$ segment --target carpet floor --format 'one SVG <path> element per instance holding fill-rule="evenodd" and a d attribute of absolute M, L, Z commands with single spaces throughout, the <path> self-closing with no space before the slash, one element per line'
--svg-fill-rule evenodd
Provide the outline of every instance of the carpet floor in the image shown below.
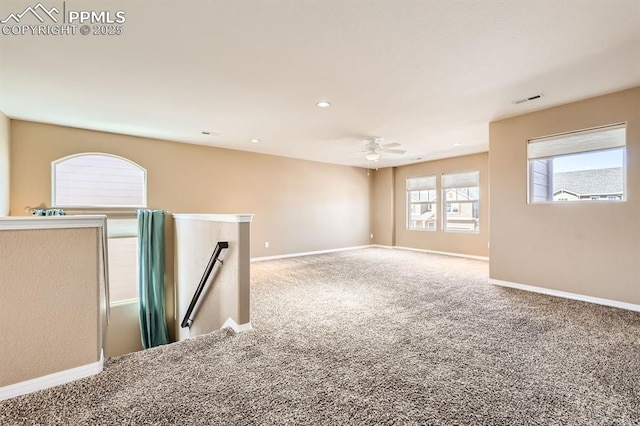
<path fill-rule="evenodd" d="M 228 329 L 182 342 L 107 360 L 102 374 L 0 403 L 0 424 L 147 425 L 183 424 L 198 425 L 326 425 L 636 425 L 640 424 L 640 313 L 487 285 L 488 266 L 486 262 L 398 250 L 372 248 L 328 254 L 252 263 L 252 331 L 236 334 Z"/>

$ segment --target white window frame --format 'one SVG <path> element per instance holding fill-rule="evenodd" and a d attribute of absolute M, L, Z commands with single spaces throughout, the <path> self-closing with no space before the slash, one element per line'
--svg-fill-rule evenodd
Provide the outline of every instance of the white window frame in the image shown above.
<path fill-rule="evenodd" d="M 481 199 L 480 186 L 480 171 L 476 169 L 456 171 L 442 173 L 441 180 L 442 215 L 441 224 L 442 231 L 445 232 L 471 234 L 478 234 L 480 227 L 480 203 Z M 478 216 L 477 226 L 473 230 L 455 229 L 449 229 L 447 226 L 449 214 L 459 218 L 463 205 L 470 204 L 472 205 L 477 202 Z M 461 189 L 463 188 L 477 188 L 478 196 L 477 198 L 466 200 L 448 200 L 446 196 L 446 191 L 452 189 Z M 447 184 L 447 176 L 462 175 L 470 175 L 475 174 L 478 178 L 472 182 L 468 182 L 459 184 Z M 447 212 L 449 206 L 457 203 L 459 207 L 457 213 L 453 212 Z"/>
<path fill-rule="evenodd" d="M 527 143 L 527 190 L 526 194 L 527 204 L 561 204 L 615 202 L 625 202 L 627 198 L 627 190 L 626 139 L 627 135 L 626 128 L 628 123 L 617 123 L 609 125 L 556 134 L 542 137 L 529 139 Z M 532 177 L 532 161 L 546 161 L 561 157 L 588 153 L 605 152 L 616 149 L 623 149 L 622 175 L 623 183 L 622 195 L 614 199 L 610 197 L 596 199 L 592 196 L 588 198 L 580 198 L 573 200 L 553 200 L 552 180 L 553 173 L 552 166 L 548 165 L 550 178 L 547 185 L 551 187 L 548 191 L 547 199 L 534 201 L 533 198 L 535 193 L 534 188 L 535 183 Z M 553 143 L 560 139 L 577 138 L 584 135 L 618 129 L 624 129 L 624 141 L 609 141 L 604 139 L 588 142 L 582 147 L 572 149 L 569 142 L 566 147 L 560 147 L 557 143 L 555 148 L 550 148 L 546 154 L 537 149 L 536 144 Z"/>
<path fill-rule="evenodd" d="M 129 221 L 133 222 L 137 218 L 134 216 L 119 215 L 119 217 L 107 217 L 107 240 L 114 240 L 122 238 L 139 238 L 137 227 L 137 223 L 134 230 L 132 223 L 125 227 L 121 226 L 123 221 Z M 136 298 L 122 299 L 113 302 L 110 294 L 110 306 L 117 306 L 132 303 L 138 303 L 139 299 L 139 294 Z M 136 271 L 139 271 L 139 259 L 136 251 Z M 136 285 L 138 284 L 137 281 L 138 278 L 136 273 Z M 116 227 L 113 226 L 115 223 Z"/>
<path fill-rule="evenodd" d="M 406 206 L 406 229 L 412 231 L 423 231 L 432 232 L 437 231 L 437 224 L 439 219 L 438 215 L 439 207 L 439 198 L 437 188 L 437 175 L 427 175 L 407 177 L 406 182 L 406 195 L 407 199 Z M 432 210 L 435 215 L 435 220 L 434 224 L 428 223 L 425 228 L 412 227 L 412 205 L 424 205 L 432 205 Z M 411 202 L 411 192 L 418 192 L 420 191 L 434 191 L 435 196 L 435 200 L 431 201 L 425 201 Z M 417 187 L 412 184 L 418 182 L 422 179 L 423 183 L 417 183 Z"/>
<path fill-rule="evenodd" d="M 125 209 L 146 208 L 147 204 L 147 170 L 138 164 L 126 158 L 117 155 L 99 152 L 82 152 L 84 153 L 73 154 L 53 161 L 51 168 L 51 196 L 52 208 L 72 209 L 76 208 L 105 209 Z M 112 157 L 127 162 L 139 169 L 143 174 L 143 204 L 139 205 L 110 205 L 106 204 L 90 205 L 78 205 L 74 204 L 70 205 L 57 205 L 56 200 L 57 179 L 56 168 L 57 166 L 71 159 L 90 155 L 97 156 Z"/>

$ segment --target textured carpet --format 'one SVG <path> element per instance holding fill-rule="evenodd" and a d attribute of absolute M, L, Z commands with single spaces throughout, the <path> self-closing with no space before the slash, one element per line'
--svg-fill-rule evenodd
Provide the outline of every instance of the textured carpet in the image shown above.
<path fill-rule="evenodd" d="M 138 425 L 161 424 L 241 425 L 250 424 L 318 424 L 541 425 L 640 424 L 640 314 L 632 312 L 487 285 L 487 262 L 395 250 L 371 249 L 256 263 L 252 264 L 252 331 L 238 334 L 225 330 L 172 345 L 107 360 L 103 374 L 0 403 L 0 424 L 134 424 Z"/>

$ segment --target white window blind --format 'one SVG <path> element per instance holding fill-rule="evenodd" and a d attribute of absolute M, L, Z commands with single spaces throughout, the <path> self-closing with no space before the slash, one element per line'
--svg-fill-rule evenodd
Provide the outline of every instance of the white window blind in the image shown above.
<path fill-rule="evenodd" d="M 546 158 L 569 154 L 573 154 L 615 148 L 624 147 L 626 143 L 626 130 L 624 125 L 617 125 L 602 128 L 568 134 L 529 140 L 527 148 L 528 159 L 533 159 Z"/>
<path fill-rule="evenodd" d="M 434 174 L 433 176 L 429 176 L 413 177 L 407 178 L 406 187 L 407 185 L 407 191 L 436 190 L 436 177 Z"/>
<path fill-rule="evenodd" d="M 115 303 L 139 298 L 138 297 L 138 227 L 137 218 L 107 218 L 108 247 L 110 302 Z"/>
<path fill-rule="evenodd" d="M 108 238 L 109 264 L 108 263 L 109 272 L 109 287 L 110 293 L 109 298 L 111 303 L 134 299 L 138 298 L 138 237 Z"/>
<path fill-rule="evenodd" d="M 479 171 L 475 170 L 475 171 L 460 172 L 452 173 L 447 173 L 442 175 L 442 188 L 458 188 L 475 187 L 479 186 Z"/>
<path fill-rule="evenodd" d="M 112 155 L 91 153 L 68 157 L 55 161 L 52 165 L 52 180 L 53 184 L 52 197 L 52 204 L 57 207 L 144 207 L 146 203 L 146 170 L 134 163 L 122 158 Z"/>

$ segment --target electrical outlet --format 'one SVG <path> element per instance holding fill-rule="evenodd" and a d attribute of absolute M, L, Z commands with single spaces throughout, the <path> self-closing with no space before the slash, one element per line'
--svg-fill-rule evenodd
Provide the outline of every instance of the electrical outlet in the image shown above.
<path fill-rule="evenodd" d="M 490 248 L 490 242 L 488 242 L 487 245 L 488 248 Z"/>
<path fill-rule="evenodd" d="M 370 235 L 371 240 L 372 239 L 374 238 L 374 234 L 372 232 Z"/>
<path fill-rule="evenodd" d="M 266 247 L 264 248 L 269 248 L 269 242 L 265 242 L 264 246 Z"/>

